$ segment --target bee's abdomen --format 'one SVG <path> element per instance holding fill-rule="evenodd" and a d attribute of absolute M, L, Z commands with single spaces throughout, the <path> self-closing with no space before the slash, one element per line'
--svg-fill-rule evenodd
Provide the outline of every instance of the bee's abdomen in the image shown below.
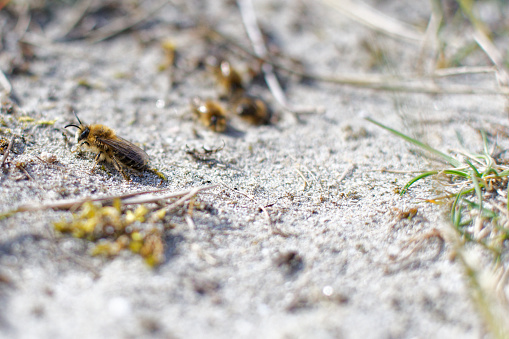
<path fill-rule="evenodd" d="M 133 156 L 129 156 L 119 152 L 114 152 L 115 157 L 124 165 L 127 167 L 132 168 L 136 170 L 143 170 L 147 168 L 148 160 L 138 157 Z"/>

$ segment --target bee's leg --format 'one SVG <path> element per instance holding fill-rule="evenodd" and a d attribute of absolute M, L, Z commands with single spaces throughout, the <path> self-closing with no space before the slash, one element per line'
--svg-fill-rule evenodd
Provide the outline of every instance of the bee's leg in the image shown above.
<path fill-rule="evenodd" d="M 90 172 L 92 174 L 95 169 L 95 168 L 100 160 L 102 153 L 103 152 L 99 152 L 95 158 L 94 164 Z"/>
<path fill-rule="evenodd" d="M 71 150 L 71 153 L 74 153 L 79 151 L 81 147 L 81 146 L 79 143 L 75 148 L 74 150 Z"/>
<path fill-rule="evenodd" d="M 86 143 L 88 144 L 88 142 L 79 142 L 76 146 L 75 150 L 71 151 L 71 153 L 74 153 L 80 151 L 83 144 Z"/>
<path fill-rule="evenodd" d="M 130 181 L 131 179 L 125 172 L 120 164 L 116 158 L 116 157 L 113 156 L 112 158 L 113 160 L 113 164 L 116 169 L 120 172 L 126 181 Z"/>

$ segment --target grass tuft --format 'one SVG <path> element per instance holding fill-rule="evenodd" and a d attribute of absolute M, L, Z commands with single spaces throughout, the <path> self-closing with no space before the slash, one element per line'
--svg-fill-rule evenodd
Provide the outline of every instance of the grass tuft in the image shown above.
<path fill-rule="evenodd" d="M 404 194 L 416 182 L 426 178 L 432 178 L 443 185 L 446 194 L 441 197 L 424 200 L 433 203 L 443 200 L 451 204 L 450 215 L 450 220 L 454 230 L 454 237 L 453 246 L 465 271 L 466 277 L 470 285 L 473 299 L 488 328 L 495 338 L 506 338 L 509 334 L 509 328 L 506 321 L 509 317 L 507 310 L 509 303 L 498 298 L 491 297 L 494 293 L 487 287 L 480 285 L 479 275 L 482 269 L 474 267 L 466 262 L 464 254 L 466 250 L 465 243 L 471 243 L 480 245 L 491 253 L 494 270 L 499 267 L 507 248 L 504 244 L 509 238 L 509 181 L 507 177 L 509 173 L 509 166 L 494 158 L 489 151 L 489 144 L 485 133 L 481 131 L 483 142 L 483 149 L 481 153 L 467 153 L 459 154 L 454 157 L 444 153 L 406 135 L 369 118 L 365 119 L 399 137 L 445 161 L 453 167 L 439 170 L 431 170 L 420 174 L 411 179 L 400 192 Z"/>

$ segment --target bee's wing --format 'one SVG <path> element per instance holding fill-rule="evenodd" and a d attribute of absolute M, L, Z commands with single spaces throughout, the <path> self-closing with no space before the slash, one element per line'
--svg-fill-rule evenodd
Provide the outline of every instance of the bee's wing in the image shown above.
<path fill-rule="evenodd" d="M 123 164 L 129 167 L 139 170 L 144 169 L 148 163 L 149 158 L 146 152 L 137 146 L 130 142 L 118 136 L 114 139 L 109 139 L 97 138 L 97 140 L 111 147 L 113 151 L 115 157 Z"/>

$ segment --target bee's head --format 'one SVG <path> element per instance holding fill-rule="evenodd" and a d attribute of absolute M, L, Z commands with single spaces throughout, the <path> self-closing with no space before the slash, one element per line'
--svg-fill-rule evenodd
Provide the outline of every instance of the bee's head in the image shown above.
<path fill-rule="evenodd" d="M 225 116 L 216 112 L 218 114 L 212 114 L 210 117 L 210 122 L 209 126 L 216 132 L 224 132 L 226 129 L 227 124 Z"/>
<path fill-rule="evenodd" d="M 76 127 L 77 129 L 75 136 L 76 140 L 78 143 L 82 140 L 86 139 L 88 136 L 90 132 L 89 126 L 82 123 L 80 119 L 78 117 L 75 112 L 73 112 L 77 119 L 80 125 L 73 124 L 69 124 L 64 127 L 65 128 L 72 127 Z"/>
<path fill-rule="evenodd" d="M 82 140 L 86 140 L 88 136 L 90 131 L 89 126 L 85 125 L 81 125 L 79 129 L 77 130 L 76 135 L 76 139 L 78 143 Z"/>
<path fill-rule="evenodd" d="M 220 62 L 220 71 L 222 76 L 226 78 L 232 75 L 232 68 L 230 63 L 228 61 L 224 60 Z"/>
<path fill-rule="evenodd" d="M 212 115 L 210 118 L 210 120 L 211 126 L 215 126 L 213 127 L 217 126 L 218 122 L 218 116 L 216 115 Z"/>

